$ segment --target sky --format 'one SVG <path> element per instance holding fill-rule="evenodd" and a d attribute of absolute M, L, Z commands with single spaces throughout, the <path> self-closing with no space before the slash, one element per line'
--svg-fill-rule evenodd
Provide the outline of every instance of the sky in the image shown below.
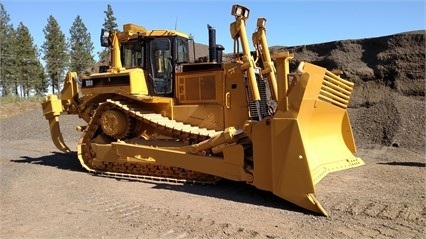
<path fill-rule="evenodd" d="M 100 31 L 104 22 L 106 6 L 111 5 L 116 22 L 121 30 L 123 24 L 132 23 L 143 26 L 150 30 L 155 29 L 175 29 L 192 35 L 197 43 L 208 45 L 208 36 L 207 23 L 216 29 L 217 43 L 225 47 L 225 53 L 232 53 L 234 43 L 230 35 L 229 26 L 235 19 L 230 13 L 233 4 L 240 4 L 250 9 L 250 16 L 247 22 L 247 33 L 251 43 L 251 35 L 256 29 L 257 18 L 262 17 L 266 18 L 266 32 L 269 46 L 288 46 L 305 45 L 340 40 L 369 38 L 389 35 L 409 31 L 426 29 L 426 6 L 424 1 L 416 0 L 367 0 L 348 1 L 302 0 L 244 0 L 219 0 L 215 1 L 207 0 L 114 0 L 107 1 L 99 0 L 0 0 L 9 16 L 12 24 L 16 28 L 21 21 L 29 30 L 36 45 L 40 48 L 45 40 L 43 30 L 47 24 L 47 20 L 51 14 L 58 22 L 64 35 L 68 38 L 70 27 L 79 14 L 90 34 L 95 49 L 92 55 L 97 59 L 97 52 L 101 50 L 99 39 Z"/>

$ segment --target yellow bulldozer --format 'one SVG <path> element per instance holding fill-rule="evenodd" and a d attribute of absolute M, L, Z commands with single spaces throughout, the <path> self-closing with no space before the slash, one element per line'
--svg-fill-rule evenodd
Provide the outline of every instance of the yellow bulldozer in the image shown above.
<path fill-rule="evenodd" d="M 64 152 L 70 152 L 59 129 L 59 116 L 63 114 L 76 114 L 88 124 L 75 127 L 82 134 L 77 147 L 78 158 L 83 167 L 92 173 L 109 176 L 196 183 L 214 183 L 221 179 L 244 182 L 262 190 L 268 191 L 294 204 L 319 214 L 328 215 L 315 196 L 315 185 L 328 173 L 364 165 L 363 160 L 355 156 L 356 148 L 347 109 L 354 84 L 325 68 L 302 61 L 294 71 L 290 72 L 289 61 L 295 56 L 287 51 L 270 55 L 265 32 L 266 18 L 258 18 L 256 30 L 251 37 L 255 50 L 251 52 L 246 31 L 246 24 L 250 10 L 240 5 L 232 5 L 232 15 L 236 18 L 230 25 L 231 36 L 234 41 L 234 52 L 232 62 L 223 62 L 223 46 L 216 43 L 216 30 L 208 25 L 209 41 L 209 60 L 195 61 L 195 54 L 189 50 L 192 42 L 190 35 L 174 30 L 150 30 L 134 24 L 125 24 L 122 32 L 101 31 L 101 45 L 111 49 L 111 59 L 109 67 L 91 75 L 79 78 L 76 72 L 68 72 L 60 96 L 48 95 L 42 103 L 43 114 L 49 122 L 52 139 L 57 148 Z"/>

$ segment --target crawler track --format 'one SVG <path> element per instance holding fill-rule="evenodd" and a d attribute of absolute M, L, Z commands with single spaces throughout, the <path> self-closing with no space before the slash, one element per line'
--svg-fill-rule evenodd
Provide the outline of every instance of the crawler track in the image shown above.
<path fill-rule="evenodd" d="M 187 141 L 190 140 L 197 142 L 202 141 L 221 133 L 221 131 L 210 130 L 175 121 L 156 113 L 142 109 L 140 106 L 129 104 L 125 102 L 108 100 L 107 102 L 101 104 L 97 109 L 79 141 L 78 148 L 78 156 L 81 164 L 90 172 L 103 176 L 119 178 L 129 178 L 129 179 L 162 181 L 186 183 L 192 183 L 211 184 L 221 179 L 215 176 L 200 173 L 177 167 L 168 167 L 152 163 L 142 162 L 139 163 L 129 162 L 123 160 L 114 162 L 108 161 L 104 161 L 99 165 L 99 159 L 96 159 L 96 164 L 92 164 L 95 153 L 90 146 L 93 140 L 102 133 L 100 127 L 100 119 L 103 112 L 112 109 L 118 109 L 125 113 L 130 117 L 146 125 L 152 126 L 163 135 L 179 140 Z"/>

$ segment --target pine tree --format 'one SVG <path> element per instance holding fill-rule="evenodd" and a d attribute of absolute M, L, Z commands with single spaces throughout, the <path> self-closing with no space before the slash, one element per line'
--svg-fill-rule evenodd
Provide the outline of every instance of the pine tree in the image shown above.
<path fill-rule="evenodd" d="M 16 30 L 16 42 L 15 46 L 16 50 L 16 57 L 15 59 L 17 63 L 16 82 L 16 87 L 19 91 L 22 97 L 29 97 L 31 90 L 35 90 L 35 85 L 40 85 L 40 83 L 43 79 L 38 78 L 40 73 L 44 69 L 40 69 L 41 65 L 38 59 L 38 52 L 33 39 L 27 27 L 21 22 Z"/>
<path fill-rule="evenodd" d="M 47 75 L 49 79 L 52 89 L 53 94 L 57 88 L 59 92 L 60 77 L 62 76 L 68 65 L 68 60 L 67 45 L 65 36 L 62 32 L 58 23 L 54 17 L 51 14 L 48 19 L 47 24 L 43 30 L 45 37 L 45 41 L 42 46 L 42 50 L 44 54 L 43 59 L 46 63 L 46 67 Z"/>
<path fill-rule="evenodd" d="M 2 66 L 3 64 L 2 74 L 4 78 L 5 88 L 8 92 L 3 95 L 18 95 L 17 86 L 17 76 L 19 71 L 18 67 L 17 54 L 17 50 L 16 46 L 17 42 L 16 30 L 12 27 L 8 31 L 7 36 L 7 40 L 6 38 L 3 45 L 5 46 L 2 51 L 3 57 Z"/>
<path fill-rule="evenodd" d="M 14 61 L 14 56 L 15 56 L 13 44 L 14 38 L 14 32 L 13 25 L 8 22 L 10 22 L 10 18 L 4 7 L 2 3 L 0 3 L 0 78 L 1 96 L 7 96 L 12 93 L 13 83 L 11 72 Z"/>
<path fill-rule="evenodd" d="M 112 8 L 110 4 L 107 5 L 107 10 L 105 11 L 104 12 L 106 16 L 105 15 L 104 21 L 103 28 L 108 31 L 118 31 L 118 25 L 117 25 L 115 16 L 114 16 Z M 110 52 L 109 48 L 105 48 L 105 49 L 98 53 L 99 59 L 100 60 L 102 60 L 108 57 Z"/>
<path fill-rule="evenodd" d="M 92 54 L 94 47 L 91 41 L 90 33 L 89 33 L 80 16 L 78 15 L 74 21 L 70 29 L 70 40 L 69 38 L 70 46 L 70 71 L 76 71 L 80 75 L 89 67 L 95 64 L 94 58 Z"/>
<path fill-rule="evenodd" d="M 36 95 L 42 95 L 48 91 L 48 83 L 47 77 L 45 73 L 44 68 L 41 62 L 39 61 L 35 63 L 34 76 L 38 80 L 33 83 L 34 85 L 32 86 L 34 91 Z"/>

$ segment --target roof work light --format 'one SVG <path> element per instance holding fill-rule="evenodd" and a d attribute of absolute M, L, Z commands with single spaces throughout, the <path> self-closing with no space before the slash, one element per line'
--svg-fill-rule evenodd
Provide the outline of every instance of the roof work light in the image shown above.
<path fill-rule="evenodd" d="M 234 16 L 238 17 L 242 17 L 244 19 L 248 19 L 250 10 L 247 8 L 243 6 L 239 5 L 235 4 L 237 5 L 233 5 L 231 14 Z"/>

